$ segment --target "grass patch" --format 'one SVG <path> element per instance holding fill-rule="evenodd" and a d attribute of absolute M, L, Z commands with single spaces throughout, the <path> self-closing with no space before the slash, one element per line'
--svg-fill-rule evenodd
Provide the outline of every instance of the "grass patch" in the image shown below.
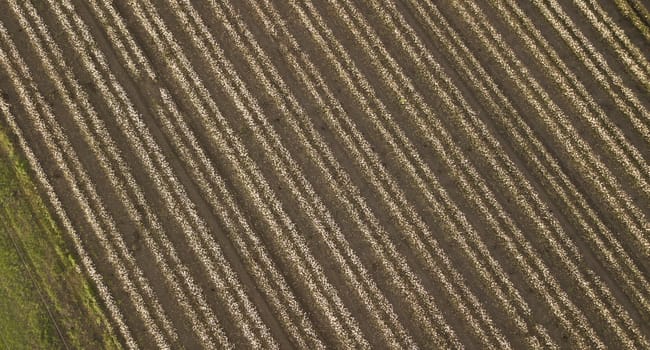
<path fill-rule="evenodd" d="M 96 294 L 78 265 L 70 247 L 61 230 L 51 216 L 30 176 L 28 163 L 15 151 L 6 133 L 0 125 L 0 348 L 17 349 L 121 349 L 119 342 L 109 330 L 108 321 L 96 298 Z"/>

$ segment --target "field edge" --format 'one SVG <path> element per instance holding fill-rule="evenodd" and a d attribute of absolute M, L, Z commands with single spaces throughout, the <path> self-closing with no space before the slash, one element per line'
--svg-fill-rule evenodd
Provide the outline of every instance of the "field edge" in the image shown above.
<path fill-rule="evenodd" d="M 0 289 L 17 288 L 13 293 L 14 303 L 5 306 L 13 308 L 2 313 L 8 317 L 20 315 L 22 320 L 0 318 L 0 335 L 3 347 L 14 348 L 18 346 L 46 348 L 69 348 L 88 349 L 92 348 L 111 349 L 123 349 L 113 331 L 105 312 L 96 297 L 97 293 L 78 263 L 74 250 L 43 200 L 31 174 L 28 163 L 16 148 L 4 123 L 0 122 L 0 208 L 0 238 L 15 248 L 12 252 L 4 252 L 20 259 L 18 265 L 8 266 L 8 261 L 0 261 L 0 270 L 5 274 L 23 272 L 22 279 L 18 276 L 4 276 Z M 22 322 L 23 326 L 10 326 L 5 322 Z"/>

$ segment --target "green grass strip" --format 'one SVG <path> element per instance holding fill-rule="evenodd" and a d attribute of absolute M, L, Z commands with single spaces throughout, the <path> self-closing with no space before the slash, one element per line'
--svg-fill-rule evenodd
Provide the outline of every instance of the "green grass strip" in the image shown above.
<path fill-rule="evenodd" d="M 61 230 L 51 216 L 30 176 L 28 164 L 14 149 L 5 131 L 0 126 L 0 349 L 121 349 L 119 342 L 111 332 L 107 318 L 98 303 L 93 289 L 75 260 L 70 244 L 65 238 Z"/>

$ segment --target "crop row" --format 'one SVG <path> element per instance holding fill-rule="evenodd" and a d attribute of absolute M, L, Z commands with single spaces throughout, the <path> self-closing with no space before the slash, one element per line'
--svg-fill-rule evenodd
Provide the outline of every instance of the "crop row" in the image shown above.
<path fill-rule="evenodd" d="M 637 90 L 649 91 L 650 65 L 642 52 L 596 1 L 574 1 L 571 16 L 557 1 L 534 1 L 526 11 L 513 0 L 498 0 L 482 6 L 470 0 L 438 5 L 431 1 L 353 0 L 252 2 L 169 0 L 90 0 L 80 5 L 71 0 L 9 1 L 3 6 L 12 19 L 0 18 L 0 67 L 9 78 L 18 103 L 0 103 L 2 114 L 28 159 L 57 216 L 65 228 L 126 346 L 173 348 L 195 343 L 205 348 L 280 348 L 290 344 L 302 348 L 371 348 L 383 343 L 393 348 L 412 348 L 427 344 L 455 348 L 473 345 L 488 348 L 558 348 L 565 333 L 575 347 L 604 348 L 613 342 L 630 347 L 650 347 L 643 322 L 650 321 L 650 287 L 644 262 L 650 255 L 646 201 L 650 199 L 650 171 L 643 156 L 650 137 L 647 103 Z M 593 89 L 601 89 L 630 128 L 623 130 L 594 96 Z M 530 17 L 531 9 L 561 37 L 562 43 L 549 42 Z M 567 52 L 590 73 L 597 85 L 587 86 L 566 59 Z M 604 38 L 597 46 L 575 22 L 576 13 Z M 8 24 L 17 25 L 27 44 L 15 42 Z M 131 247 L 133 230 L 144 246 L 142 252 Z M 603 50 L 615 52 L 620 63 L 610 63 Z M 519 45 L 501 35 L 505 27 Z M 633 89 L 628 75 L 641 83 Z"/>

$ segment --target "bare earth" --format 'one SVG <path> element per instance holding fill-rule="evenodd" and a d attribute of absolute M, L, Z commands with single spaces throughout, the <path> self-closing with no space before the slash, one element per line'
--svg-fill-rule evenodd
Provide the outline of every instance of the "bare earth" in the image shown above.
<path fill-rule="evenodd" d="M 640 0 L 424 1 L 407 0 L 247 1 L 217 0 L 8 0 L 0 2 L 0 121 L 27 158 L 41 190 L 94 286 L 121 341 L 126 348 L 471 348 L 640 348 L 650 349 L 650 14 Z"/>

